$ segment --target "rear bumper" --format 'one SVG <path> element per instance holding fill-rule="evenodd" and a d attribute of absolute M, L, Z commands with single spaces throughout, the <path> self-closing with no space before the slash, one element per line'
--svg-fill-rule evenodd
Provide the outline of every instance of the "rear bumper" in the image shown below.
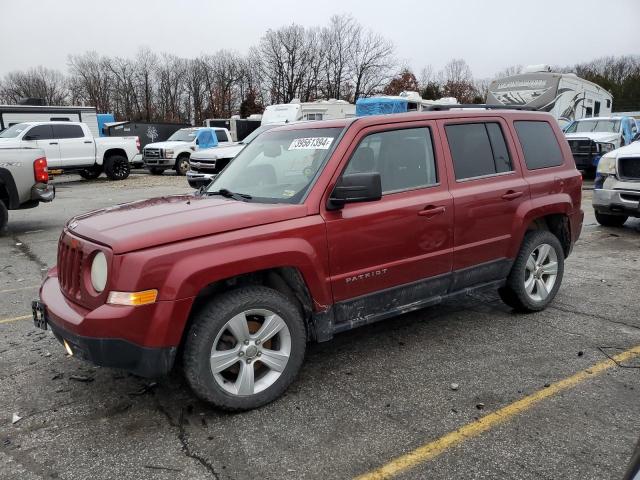
<path fill-rule="evenodd" d="M 36 201 L 47 202 L 51 202 L 55 197 L 55 186 L 50 184 L 44 184 L 40 183 L 33 186 L 31 190 L 31 199 Z"/>
<path fill-rule="evenodd" d="M 595 210 L 600 213 L 616 215 L 625 215 L 635 217 L 640 217 L 640 190 L 621 190 L 595 189 L 593 192 L 593 198 L 592 202 Z"/>

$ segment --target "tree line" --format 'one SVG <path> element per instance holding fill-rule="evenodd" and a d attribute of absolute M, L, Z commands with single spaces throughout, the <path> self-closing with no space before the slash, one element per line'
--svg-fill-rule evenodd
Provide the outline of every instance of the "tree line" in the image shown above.
<path fill-rule="evenodd" d="M 92 105 L 100 112 L 112 112 L 118 119 L 201 124 L 205 118 L 227 118 L 236 113 L 244 117 L 254 113 L 261 113 L 266 105 L 289 102 L 298 98 L 301 102 L 335 98 L 355 102 L 357 98 L 380 94 L 396 95 L 403 91 L 418 91 L 426 100 L 453 96 L 463 103 L 483 103 L 491 79 L 476 79 L 464 59 L 452 59 L 440 72 L 427 65 L 417 75 L 398 60 L 394 44 L 382 35 L 361 25 L 351 15 L 334 15 L 325 27 L 305 27 L 294 24 L 267 31 L 246 54 L 223 50 L 190 59 L 142 48 L 132 58 L 103 56 L 95 52 L 69 55 L 66 73 L 41 66 L 8 73 L 0 81 L 0 103 L 14 104 L 25 98 L 42 98 L 47 105 Z M 640 109 L 640 55 L 603 58 L 570 67 L 554 67 L 558 71 L 575 71 L 579 76 L 595 82 L 612 92 L 615 106 L 625 105 L 625 109 Z M 496 78 L 520 72 L 521 66 L 513 66 L 495 74 Z"/>

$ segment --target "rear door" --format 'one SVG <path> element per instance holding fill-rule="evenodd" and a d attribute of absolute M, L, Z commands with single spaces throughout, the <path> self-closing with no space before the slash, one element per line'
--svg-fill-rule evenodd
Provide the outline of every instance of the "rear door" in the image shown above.
<path fill-rule="evenodd" d="M 54 137 L 52 126 L 49 124 L 44 124 L 42 125 L 36 125 L 26 132 L 23 138 L 26 145 L 41 148 L 45 153 L 49 167 L 60 168 L 60 156 L 59 143 Z M 32 140 L 24 140 L 25 136 L 32 139 Z"/>
<path fill-rule="evenodd" d="M 530 198 L 528 183 L 524 179 L 519 162 L 514 158 L 515 150 L 506 122 L 500 116 L 438 121 L 442 137 L 447 139 L 448 149 L 444 150 L 450 172 L 450 188 L 454 204 L 454 252 L 453 256 L 454 290 L 506 277 L 511 263 L 508 258 L 519 206 Z"/>
<path fill-rule="evenodd" d="M 342 167 L 344 173 L 379 172 L 381 176 L 383 195 L 380 201 L 347 204 L 340 210 L 324 212 L 327 230 L 332 287 L 338 321 L 387 314 L 407 305 L 426 301 L 431 297 L 445 293 L 450 280 L 453 214 L 452 198 L 447 189 L 446 176 L 434 121 L 400 126 L 395 124 L 390 131 L 389 125 L 371 127 L 364 130 L 355 138 L 347 154 L 348 164 Z"/>
<path fill-rule="evenodd" d="M 54 137 L 59 143 L 61 164 L 62 167 L 88 166 L 95 164 L 95 146 L 93 138 L 85 135 L 83 128 L 79 125 L 75 124 L 52 124 Z"/>

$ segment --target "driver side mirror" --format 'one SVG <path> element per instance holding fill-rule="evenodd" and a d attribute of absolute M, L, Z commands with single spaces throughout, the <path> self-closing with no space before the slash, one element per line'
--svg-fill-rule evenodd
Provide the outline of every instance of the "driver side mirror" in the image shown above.
<path fill-rule="evenodd" d="M 328 201 L 327 206 L 327 210 L 336 210 L 341 209 L 346 203 L 364 202 L 380 200 L 382 196 L 381 179 L 379 172 L 366 172 L 364 173 L 356 173 L 343 175 L 338 181 Z"/>
<path fill-rule="evenodd" d="M 23 141 L 35 141 L 39 139 L 40 138 L 36 135 L 32 135 L 28 134 L 23 136 Z"/>

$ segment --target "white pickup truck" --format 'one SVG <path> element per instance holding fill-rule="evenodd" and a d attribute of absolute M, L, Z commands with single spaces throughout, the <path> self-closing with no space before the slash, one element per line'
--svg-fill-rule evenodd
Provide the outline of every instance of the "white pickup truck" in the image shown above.
<path fill-rule="evenodd" d="M 143 158 L 145 167 L 154 175 L 161 175 L 166 169 L 174 169 L 178 175 L 184 176 L 188 171 L 191 154 L 196 151 L 222 146 L 227 146 L 233 144 L 230 132 L 226 128 L 212 127 L 193 127 L 176 130 L 166 141 L 148 144 L 144 147 Z"/>
<path fill-rule="evenodd" d="M 139 152 L 139 137 L 102 137 L 94 138 L 86 124 L 77 122 L 59 121 L 61 122 L 27 122 L 14 125 L 0 132 L 0 147 L 11 148 L 41 148 L 45 153 L 50 171 L 78 172 L 83 178 L 90 179 L 97 178 L 103 171 L 110 180 L 122 180 L 128 178 L 130 171 L 130 163 Z"/>

